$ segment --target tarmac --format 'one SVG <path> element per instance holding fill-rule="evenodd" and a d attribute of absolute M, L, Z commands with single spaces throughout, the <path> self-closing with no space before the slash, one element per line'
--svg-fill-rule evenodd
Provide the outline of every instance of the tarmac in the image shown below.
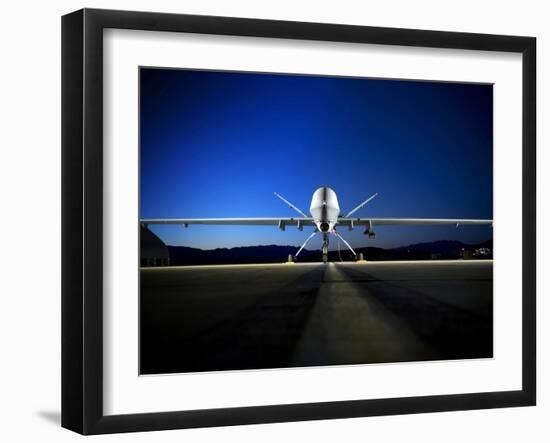
<path fill-rule="evenodd" d="M 454 261 L 369 262 L 363 263 L 227 265 L 150 268 L 141 268 L 140 313 L 140 374 L 155 374 L 331 365 L 481 358 L 491 358 L 493 353 L 493 260 Z"/>

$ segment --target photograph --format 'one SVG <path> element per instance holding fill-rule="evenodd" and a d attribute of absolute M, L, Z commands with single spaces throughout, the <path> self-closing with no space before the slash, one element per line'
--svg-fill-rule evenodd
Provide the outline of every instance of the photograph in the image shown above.
<path fill-rule="evenodd" d="M 61 65 L 50 73 L 62 91 L 41 88 L 60 102 L 60 132 L 61 158 L 47 154 L 48 162 L 25 162 L 50 176 L 54 162 L 60 171 L 61 207 L 44 203 L 61 218 L 60 272 L 45 271 L 61 289 L 61 338 L 49 352 L 61 365 L 61 405 L 58 416 L 62 427 L 83 435 L 162 431 L 179 438 L 175 430 L 206 428 L 192 432 L 227 432 L 231 426 L 265 435 L 263 424 L 297 435 L 341 436 L 364 420 L 368 433 L 391 441 L 418 434 L 425 442 L 456 428 L 462 441 L 474 435 L 494 440 L 496 428 L 504 439 L 527 429 L 536 441 L 545 410 L 539 407 L 537 298 L 540 273 L 540 164 L 537 160 L 538 59 L 545 31 L 540 13 L 533 27 L 527 18 L 510 29 L 511 12 L 495 16 L 493 8 L 463 15 L 465 26 L 456 27 L 456 15 L 438 14 L 436 31 L 430 16 L 436 8 L 425 6 L 416 20 L 388 21 L 362 10 L 316 15 L 294 2 L 286 14 L 274 15 L 235 10 L 151 11 L 85 8 L 61 15 Z M 57 405 L 59 396 L 43 376 L 44 393 Z M 45 347 L 27 354 L 34 361 L 43 361 Z M 407 426 L 383 426 L 383 421 L 406 420 Z M 14 429 L 31 429 L 24 415 Z M 13 315 L 15 332 L 23 320 Z M 467 415 L 468 426 L 454 426 Z M 40 328 L 57 336 L 57 328 Z M 36 180 L 27 183 L 36 194 Z"/>
<path fill-rule="evenodd" d="M 371 364 L 401 364 L 405 362 L 493 358 L 493 84 L 352 77 L 287 73 L 221 71 L 139 66 L 139 86 L 139 238 L 139 375 Z"/>

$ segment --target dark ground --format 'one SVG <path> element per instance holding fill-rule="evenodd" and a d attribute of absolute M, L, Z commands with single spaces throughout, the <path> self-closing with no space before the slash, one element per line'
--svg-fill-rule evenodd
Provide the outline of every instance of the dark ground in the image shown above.
<path fill-rule="evenodd" d="M 141 270 L 140 371 L 145 374 L 348 364 L 492 357 L 493 337 L 492 261 L 433 261 L 429 262 L 372 262 L 365 264 L 348 263 L 277 265 L 250 265 L 149 268 Z"/>

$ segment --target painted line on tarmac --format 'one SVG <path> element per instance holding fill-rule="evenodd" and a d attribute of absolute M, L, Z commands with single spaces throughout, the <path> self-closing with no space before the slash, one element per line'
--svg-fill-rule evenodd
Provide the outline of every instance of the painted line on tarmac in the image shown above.
<path fill-rule="evenodd" d="M 331 262 L 327 267 L 322 284 L 317 295 L 317 300 L 295 350 L 293 359 L 296 364 L 353 364 L 428 359 L 433 357 L 432 352 L 413 332 L 407 325 L 373 297 L 369 295 L 368 289 L 351 282 L 347 276 Z"/>

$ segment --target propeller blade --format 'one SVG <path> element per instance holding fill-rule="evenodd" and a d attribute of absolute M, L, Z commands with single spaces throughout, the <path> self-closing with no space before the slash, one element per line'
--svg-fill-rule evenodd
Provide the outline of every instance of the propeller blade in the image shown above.
<path fill-rule="evenodd" d="M 377 192 L 353 209 L 348 213 L 344 216 L 347 217 L 348 217 L 363 207 L 369 202 L 373 199 L 379 194 Z"/>
<path fill-rule="evenodd" d="M 313 236 L 315 236 L 318 232 L 316 229 L 305 241 L 299 249 L 297 253 L 296 253 L 294 257 L 296 258 L 299 254 L 304 248 Z"/>
<path fill-rule="evenodd" d="M 302 211 L 279 194 L 275 192 L 274 193 L 275 197 L 276 196 L 289 206 L 289 207 L 293 209 L 302 215 L 302 216 L 307 218 L 308 216 Z"/>
<path fill-rule="evenodd" d="M 349 244 L 338 232 L 334 231 L 334 233 L 339 239 L 343 241 L 344 244 L 348 247 L 355 257 L 357 256 L 357 255 L 353 249 Z"/>

